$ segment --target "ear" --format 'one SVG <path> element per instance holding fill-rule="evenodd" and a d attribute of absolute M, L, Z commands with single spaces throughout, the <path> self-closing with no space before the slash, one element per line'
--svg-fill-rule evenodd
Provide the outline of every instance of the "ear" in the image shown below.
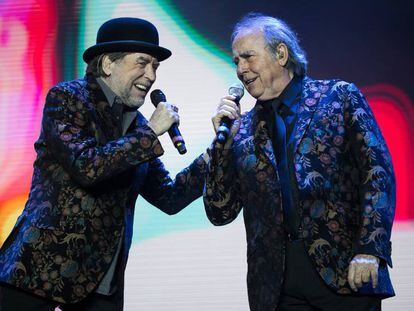
<path fill-rule="evenodd" d="M 101 64 L 103 72 L 108 76 L 110 76 L 112 72 L 112 67 L 113 62 L 110 59 L 108 55 L 103 55 L 101 60 Z"/>
<path fill-rule="evenodd" d="M 276 54 L 277 56 L 277 62 L 278 62 L 280 66 L 284 67 L 286 65 L 289 58 L 289 52 L 287 47 L 286 44 L 282 43 L 280 43 L 277 48 Z"/>

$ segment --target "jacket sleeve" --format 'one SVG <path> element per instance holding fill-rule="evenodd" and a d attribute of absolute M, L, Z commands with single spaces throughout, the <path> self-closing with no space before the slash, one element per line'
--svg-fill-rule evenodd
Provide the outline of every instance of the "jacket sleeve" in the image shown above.
<path fill-rule="evenodd" d="M 48 148 L 74 180 L 85 187 L 91 186 L 131 167 L 144 162 L 149 161 L 163 154 L 163 150 L 156 135 L 148 126 L 144 125 L 137 128 L 132 132 L 116 140 L 110 141 L 103 145 L 98 145 L 97 139 L 91 129 L 91 125 L 87 119 L 85 108 L 78 108 L 83 105 L 75 95 L 68 91 L 56 86 L 49 91 L 46 100 L 42 123 L 42 131 Z"/>
<path fill-rule="evenodd" d="M 351 134 L 351 139 L 350 148 L 358 164 L 359 174 L 359 199 L 361 203 L 361 209 L 360 230 L 356 246 L 355 253 L 368 254 L 376 256 L 384 260 L 391 266 L 391 241 L 390 243 L 391 232 L 395 211 L 395 179 L 391 157 L 378 125 L 370 108 L 365 98 L 355 85 L 351 84 L 348 87 L 346 116 L 348 119 L 348 130 Z"/>
<path fill-rule="evenodd" d="M 224 225 L 233 221 L 238 215 L 242 208 L 242 202 L 240 194 L 240 185 L 236 171 L 234 149 L 232 148 L 225 150 L 215 141 L 209 151 L 208 149 L 210 158 L 206 172 L 206 182 L 203 196 L 206 213 L 212 224 L 217 225 Z"/>
<path fill-rule="evenodd" d="M 158 159 L 151 161 L 142 187 L 140 193 L 147 201 L 169 215 L 176 214 L 196 199 L 202 196 L 204 184 L 204 177 L 206 164 L 201 154 L 186 168 L 177 174 L 174 180 L 172 180 L 168 172 L 164 167 L 163 163 Z"/>

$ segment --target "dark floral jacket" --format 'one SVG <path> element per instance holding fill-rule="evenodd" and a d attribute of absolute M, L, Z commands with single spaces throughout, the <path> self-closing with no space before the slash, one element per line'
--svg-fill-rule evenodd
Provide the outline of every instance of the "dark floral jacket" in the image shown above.
<path fill-rule="evenodd" d="M 391 265 L 391 245 L 390 238 L 395 206 L 395 181 L 391 159 L 382 135 L 366 100 L 358 89 L 352 84 L 337 80 L 318 81 L 305 77 L 295 133 L 294 165 L 299 193 L 298 212 L 300 216 L 307 251 L 317 271 L 330 288 L 339 294 L 350 294 L 351 290 L 347 281 L 348 266 L 354 255 L 360 253 L 378 256 L 381 260 L 378 286 L 374 290 L 369 283 L 359 290 L 359 294 L 378 295 L 385 297 L 394 295 L 386 264 Z M 247 251 L 248 273 L 247 278 L 250 308 L 254 311 L 272 311 L 276 309 L 283 279 L 285 243 L 281 202 L 281 187 L 278 178 L 274 153 L 261 106 L 257 105 L 241 118 L 241 126 L 230 149 L 222 150 L 213 142 L 207 173 L 204 199 L 207 215 L 214 225 L 224 225 L 234 220 L 243 207 L 247 239 Z"/>
<path fill-rule="evenodd" d="M 138 194 L 167 214 L 175 214 L 201 195 L 204 183 L 205 164 L 201 156 L 172 180 L 158 157 L 163 154 L 163 150 L 154 132 L 147 126 L 144 117 L 140 114 L 123 137 L 119 131 L 118 126 L 103 92 L 93 77 L 87 77 L 83 79 L 58 84 L 48 93 L 44 110 L 41 133 L 35 147 L 37 153 L 29 198 L 22 213 L 0 252 L 0 280 L 35 294 L 64 303 L 73 303 L 82 299 L 95 290 L 112 261 L 123 231 L 123 251 L 120 258 L 123 265 L 121 270 L 123 275 L 131 243 L 134 208 Z"/>

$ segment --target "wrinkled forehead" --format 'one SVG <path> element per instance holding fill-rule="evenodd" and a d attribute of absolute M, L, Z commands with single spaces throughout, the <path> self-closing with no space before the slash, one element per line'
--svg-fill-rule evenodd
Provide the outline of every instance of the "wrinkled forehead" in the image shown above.
<path fill-rule="evenodd" d="M 234 35 L 232 39 L 232 45 L 233 45 L 235 41 L 239 40 L 240 38 L 252 35 L 259 35 L 259 34 L 263 35 L 263 30 L 261 27 L 255 26 L 257 27 L 245 28 L 239 29 Z"/>
<path fill-rule="evenodd" d="M 247 50 L 252 50 L 263 49 L 265 46 L 265 41 L 263 33 L 260 29 L 252 30 L 246 29 L 246 30 L 239 32 L 234 39 L 232 43 L 232 51 L 234 56 L 243 52 Z"/>

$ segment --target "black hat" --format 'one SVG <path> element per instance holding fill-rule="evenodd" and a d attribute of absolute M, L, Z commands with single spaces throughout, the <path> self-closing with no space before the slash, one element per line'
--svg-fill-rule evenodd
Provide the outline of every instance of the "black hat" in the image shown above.
<path fill-rule="evenodd" d="M 165 48 L 159 46 L 159 38 L 157 29 L 153 24 L 143 19 L 124 17 L 109 20 L 100 27 L 97 34 L 96 45 L 92 46 L 85 50 L 83 56 L 83 60 L 88 63 L 91 60 L 96 56 L 103 53 L 120 52 L 140 52 L 149 54 L 155 57 L 161 62 L 171 56 L 171 51 Z"/>

